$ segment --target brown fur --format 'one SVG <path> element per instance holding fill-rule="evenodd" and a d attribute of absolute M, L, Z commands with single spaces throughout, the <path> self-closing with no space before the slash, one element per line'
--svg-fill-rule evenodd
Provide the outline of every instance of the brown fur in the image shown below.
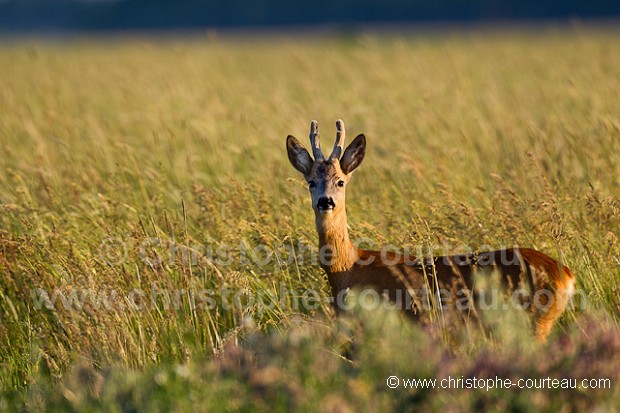
<path fill-rule="evenodd" d="M 332 260 L 326 265 L 322 265 L 327 274 L 336 313 L 341 311 L 342 298 L 338 299 L 349 288 L 372 288 L 381 293 L 386 292 L 391 300 L 401 299 L 402 310 L 414 311 L 411 307 L 405 308 L 402 294 L 420 291 L 430 286 L 454 292 L 468 291 L 475 296 L 475 278 L 478 273 L 499 273 L 502 285 L 509 293 L 521 288 L 530 293 L 529 309 L 535 320 L 535 334 L 538 339 L 545 340 L 554 324 L 566 307 L 571 292 L 574 287 L 574 277 L 570 269 L 552 258 L 536 250 L 527 248 L 517 248 L 462 255 L 435 257 L 430 261 L 424 262 L 392 252 L 369 251 L 354 247 L 348 236 L 345 210 L 338 214 L 332 214 L 327 218 L 317 217 L 320 251 L 330 251 Z M 546 293 L 538 296 L 537 301 L 543 308 L 538 308 L 532 300 L 537 291 L 548 291 L 552 298 L 550 304 Z M 413 304 L 418 304 L 413 296 Z"/>
<path fill-rule="evenodd" d="M 315 160 L 292 135 L 287 138 L 287 149 L 289 158 L 294 167 L 302 173 L 309 184 L 317 228 L 322 267 L 326 272 L 332 292 L 332 299 L 337 313 L 343 309 L 342 295 L 350 288 L 371 288 L 387 295 L 394 302 L 400 302 L 400 308 L 409 313 L 419 311 L 420 307 L 416 301 L 416 293 L 425 288 L 432 290 L 445 290 L 459 294 L 465 292 L 465 300 L 474 300 L 474 308 L 477 294 L 476 278 L 479 273 L 499 273 L 502 287 L 507 291 L 527 290 L 529 297 L 524 299 L 534 317 L 536 338 L 545 340 L 554 324 L 564 311 L 574 288 L 575 280 L 571 270 L 545 254 L 529 248 L 519 248 L 416 260 L 393 253 L 383 253 L 358 249 L 351 242 L 348 234 L 345 202 L 347 185 L 353 172 L 364 158 L 366 142 L 364 135 L 358 135 L 341 155 L 345 137 L 344 124 L 340 119 L 337 123 L 336 144 L 330 157 L 325 159 L 320 148 L 317 121 L 312 121 L 310 136 Z M 326 211 L 319 206 L 319 200 L 329 198 L 333 207 Z M 404 300 L 407 293 L 413 301 Z"/>

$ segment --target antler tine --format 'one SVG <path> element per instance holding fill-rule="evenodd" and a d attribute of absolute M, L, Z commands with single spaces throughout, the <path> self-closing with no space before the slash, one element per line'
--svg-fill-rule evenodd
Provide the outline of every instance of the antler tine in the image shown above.
<path fill-rule="evenodd" d="M 336 128 L 337 130 L 336 135 L 336 139 L 334 147 L 332 152 L 329 159 L 340 159 L 341 155 L 342 155 L 346 134 L 344 122 L 340 118 L 336 122 Z"/>
<path fill-rule="evenodd" d="M 318 123 L 316 120 L 312 120 L 310 127 L 310 134 L 309 136 L 312 150 L 315 160 L 320 160 L 325 159 L 321 149 L 320 142 L 320 137 Z"/>

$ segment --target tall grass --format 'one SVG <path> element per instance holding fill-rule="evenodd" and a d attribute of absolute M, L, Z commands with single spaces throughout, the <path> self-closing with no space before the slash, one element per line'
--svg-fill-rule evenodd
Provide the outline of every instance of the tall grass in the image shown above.
<path fill-rule="evenodd" d="M 519 245 L 538 248 L 571 266 L 590 308 L 610 314 L 609 329 L 617 335 L 620 292 L 616 286 L 620 267 L 620 99 L 620 38 L 617 32 L 552 30 L 530 35 L 512 32 L 374 37 L 362 35 L 345 38 L 222 40 L 186 38 L 159 40 L 87 40 L 50 43 L 23 41 L 0 46 L 0 137 L 4 147 L 0 163 L 0 383 L 2 406 L 33 392 L 53 405 L 72 402 L 62 390 L 33 390 L 74 378 L 76 365 L 110 372 L 116 398 L 135 388 L 141 404 L 150 390 L 145 383 L 189 365 L 192 383 L 178 382 L 164 395 L 190 397 L 208 386 L 213 356 L 245 344 L 249 334 L 284 334 L 285 340 L 295 340 L 290 327 L 300 317 L 333 327 L 325 301 L 311 310 L 296 305 L 297 293 L 281 296 L 282 289 L 299 292 L 312 288 L 327 297 L 327 286 L 320 268 L 309 263 L 316 239 L 306 186 L 288 163 L 284 148 L 285 135 L 306 136 L 310 118 L 319 119 L 326 142 L 334 119 L 344 118 L 350 134 L 367 133 L 369 153 L 350 185 L 347 208 L 353 237 L 381 244 L 483 248 Z M 112 309 L 90 302 L 83 308 L 42 305 L 40 291 L 120 294 Z M 494 343 L 478 334 L 476 346 L 464 339 L 445 347 L 467 360 Z M 369 401 L 385 387 L 366 364 L 371 355 L 357 365 L 367 376 L 362 382 Z M 587 330 L 588 323 L 571 312 L 564 318 L 556 334 Z M 319 385 L 315 373 L 286 367 L 278 374 L 301 380 L 304 387 Z M 192 291 L 213 290 L 213 306 L 208 311 L 191 305 Z M 328 341 L 315 346 L 308 357 L 343 354 L 342 344 Z M 265 302 L 251 302 L 242 293 L 236 305 L 224 305 L 227 291 L 262 292 Z M 233 253 L 229 260 L 186 257 L 206 247 Z M 127 298 L 135 290 L 148 292 L 176 291 L 179 305 L 167 306 L 164 295 Z M 260 262 L 240 258 L 260 245 L 272 254 Z M 332 386 L 344 385 L 347 361 L 333 371 Z M 230 390 L 238 376 L 236 372 L 224 386 Z"/>

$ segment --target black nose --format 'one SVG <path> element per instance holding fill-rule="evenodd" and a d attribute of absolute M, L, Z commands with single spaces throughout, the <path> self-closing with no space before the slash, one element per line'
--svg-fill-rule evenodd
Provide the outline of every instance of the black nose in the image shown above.
<path fill-rule="evenodd" d="M 332 197 L 322 197 L 318 200 L 317 205 L 318 209 L 333 209 L 335 206 L 335 204 Z"/>

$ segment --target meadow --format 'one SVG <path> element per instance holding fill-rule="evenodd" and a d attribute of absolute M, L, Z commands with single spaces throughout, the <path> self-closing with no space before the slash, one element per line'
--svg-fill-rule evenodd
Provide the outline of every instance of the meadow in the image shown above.
<path fill-rule="evenodd" d="M 575 27 L 554 29 L 302 37 L 133 37 L 6 41 L 0 47 L 0 355 L 0 411 L 411 411 L 615 411 L 620 405 L 620 290 L 617 285 L 620 263 L 620 31 Z M 291 133 L 307 145 L 309 120 L 319 120 L 325 147 L 330 148 L 337 118 L 344 118 L 350 138 L 363 131 L 368 139 L 367 157 L 349 184 L 347 211 L 352 238 L 368 244 L 418 248 L 424 251 L 497 248 L 519 246 L 534 247 L 564 262 L 576 273 L 579 303 L 563 316 L 546 345 L 533 342 L 527 318 L 508 310 L 492 313 L 486 328 L 451 328 L 438 316 L 430 325 L 415 325 L 390 312 L 355 310 L 352 316 L 334 320 L 326 300 L 329 294 L 323 272 L 313 260 L 317 242 L 307 185 L 287 161 L 284 138 Z M 611 389 L 389 389 L 385 382 L 392 374 L 402 378 L 608 378 Z"/>

